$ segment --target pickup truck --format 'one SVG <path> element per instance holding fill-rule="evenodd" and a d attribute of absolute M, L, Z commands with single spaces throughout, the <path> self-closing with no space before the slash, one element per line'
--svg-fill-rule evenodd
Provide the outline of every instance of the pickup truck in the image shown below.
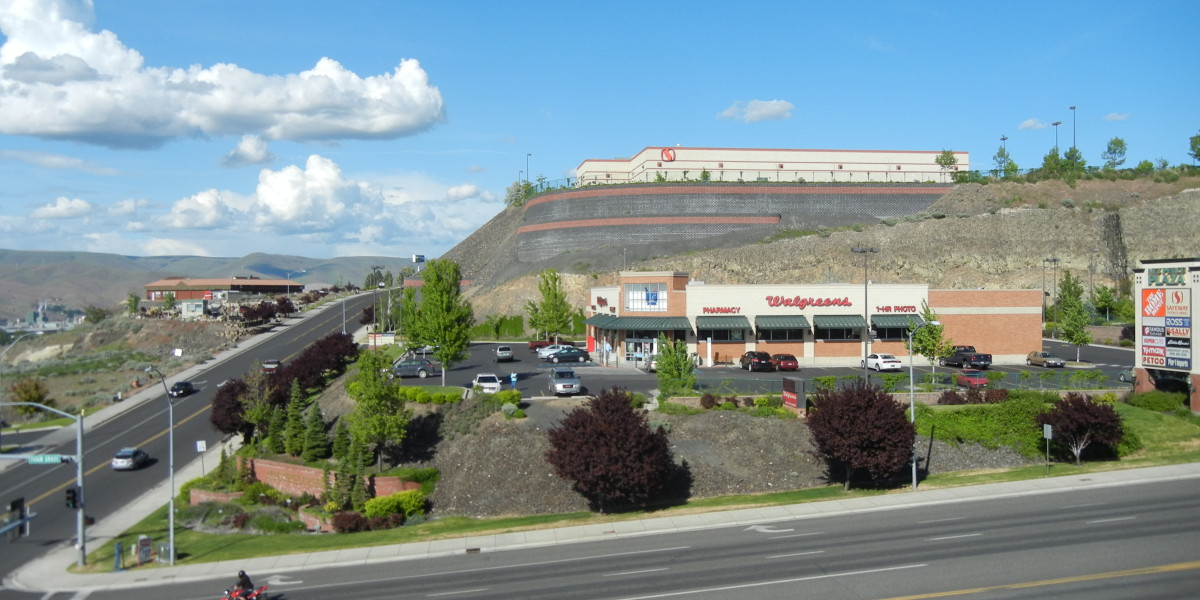
<path fill-rule="evenodd" d="M 992 356 L 989 354 L 977 352 L 973 346 L 955 346 L 954 352 L 949 356 L 939 359 L 940 366 L 954 365 L 964 368 L 970 368 L 987 369 L 992 363 Z"/>

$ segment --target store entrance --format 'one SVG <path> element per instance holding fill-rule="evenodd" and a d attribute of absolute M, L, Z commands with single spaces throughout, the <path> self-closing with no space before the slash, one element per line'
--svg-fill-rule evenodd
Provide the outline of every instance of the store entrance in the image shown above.
<path fill-rule="evenodd" d="M 626 338 L 625 343 L 625 360 L 636 364 L 640 364 L 650 359 L 653 355 L 657 354 L 657 338 Z"/>

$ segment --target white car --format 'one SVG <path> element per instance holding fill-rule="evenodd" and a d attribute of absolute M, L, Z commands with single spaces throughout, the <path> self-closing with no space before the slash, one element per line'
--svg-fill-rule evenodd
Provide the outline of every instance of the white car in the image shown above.
<path fill-rule="evenodd" d="M 479 373 L 474 378 L 472 382 L 472 388 L 479 387 L 486 393 L 496 393 L 501 391 L 502 385 L 501 381 L 497 375 L 492 373 Z"/>
<path fill-rule="evenodd" d="M 903 362 L 891 354 L 869 354 L 865 362 L 860 361 L 860 367 L 870 369 L 877 371 L 899 371 L 903 369 Z"/>
<path fill-rule="evenodd" d="M 540 348 L 536 351 L 538 358 L 544 360 L 553 354 L 566 348 L 573 347 L 572 345 L 564 344 L 552 344 Z"/>

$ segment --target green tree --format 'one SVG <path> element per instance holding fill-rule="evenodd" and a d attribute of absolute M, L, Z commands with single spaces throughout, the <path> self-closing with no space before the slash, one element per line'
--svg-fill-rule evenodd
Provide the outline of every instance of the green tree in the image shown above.
<path fill-rule="evenodd" d="M 400 444 L 405 437 L 409 420 L 408 412 L 398 392 L 396 382 L 385 375 L 391 363 L 382 351 L 368 351 L 362 353 L 358 361 L 358 373 L 348 389 L 349 395 L 356 401 L 356 407 L 350 419 L 352 434 L 374 446 L 378 465 L 382 471 L 384 449 L 390 444 Z"/>
<path fill-rule="evenodd" d="M 1200 133 L 1197 134 L 1189 138 L 1189 156 L 1191 156 L 1193 160 L 1193 164 L 1200 159 Z"/>
<path fill-rule="evenodd" d="M 287 408 L 287 414 L 286 423 L 283 435 L 286 453 L 293 456 L 300 456 L 305 448 L 305 440 L 304 436 L 305 430 L 304 411 L 307 405 L 307 401 L 302 392 L 297 379 L 292 379 L 289 402 Z"/>
<path fill-rule="evenodd" d="M 1104 162 L 1104 169 L 1109 170 L 1113 170 L 1119 167 L 1124 163 L 1127 149 L 1126 143 L 1121 137 L 1115 137 L 1110 139 L 1105 150 L 1102 155 Z"/>
<path fill-rule="evenodd" d="M 667 397 L 693 393 L 695 386 L 695 362 L 688 352 L 687 342 L 683 340 L 668 340 L 661 332 L 658 339 L 658 352 L 656 372 L 660 393 Z"/>
<path fill-rule="evenodd" d="M 1092 319 L 1084 304 L 1083 299 L 1084 290 L 1080 279 L 1076 277 L 1068 270 L 1062 279 L 1059 289 L 1057 326 L 1064 340 L 1077 346 L 1077 354 L 1076 361 L 1080 360 L 1081 347 L 1093 341 L 1087 327 Z"/>
<path fill-rule="evenodd" d="M 944 325 L 926 325 L 915 331 L 912 337 L 913 347 L 908 350 L 922 356 L 929 362 L 932 371 L 936 373 L 936 367 L 938 359 L 946 357 L 953 353 L 954 347 L 953 340 L 944 336 Z M 939 321 L 937 314 L 929 307 L 927 302 L 923 300 L 920 317 L 923 322 L 928 323 Z M 907 338 L 904 343 L 907 345 Z"/>
<path fill-rule="evenodd" d="M 1105 316 L 1106 321 L 1109 320 L 1117 304 L 1117 297 L 1115 289 L 1111 287 L 1102 285 L 1096 287 L 1093 295 L 1092 302 L 1098 313 L 1102 312 Z"/>
<path fill-rule="evenodd" d="M 558 339 L 558 335 L 571 330 L 573 310 L 566 297 L 559 274 L 554 269 L 545 269 L 539 275 L 538 289 L 541 295 L 541 303 L 527 302 L 526 311 L 529 316 L 529 325 L 539 332 L 545 332 L 548 338 Z"/>
<path fill-rule="evenodd" d="M 326 431 L 326 426 L 318 404 L 314 404 L 309 408 L 305 426 L 304 441 L 301 456 L 304 461 L 309 462 L 329 457 L 329 443 Z"/>
<path fill-rule="evenodd" d="M 126 303 L 127 309 L 127 313 L 131 316 L 137 315 L 139 311 L 141 299 L 139 294 L 132 291 L 128 293 Z"/>
<path fill-rule="evenodd" d="M 442 384 L 445 385 L 446 371 L 465 358 L 474 319 L 472 307 L 462 296 L 461 285 L 461 269 L 458 263 L 443 259 L 435 259 L 427 263 L 420 301 L 416 306 L 412 332 L 416 343 L 435 347 L 434 356 L 442 365 Z"/>
<path fill-rule="evenodd" d="M 1062 176 L 1064 168 L 1064 162 L 1057 147 L 1055 147 L 1044 156 L 1041 170 L 1045 176 L 1054 177 Z"/>
<path fill-rule="evenodd" d="M 110 313 L 108 310 L 90 305 L 84 308 L 85 320 L 86 322 L 92 324 L 100 323 L 109 317 Z"/>
<path fill-rule="evenodd" d="M 1081 151 L 1076 147 L 1070 147 L 1063 157 L 1063 168 L 1067 170 L 1073 177 L 1083 171 L 1086 166 L 1086 161 L 1083 159 Z"/>
<path fill-rule="evenodd" d="M 163 309 L 169 311 L 175 308 L 177 302 L 175 294 L 172 292 L 168 292 L 163 299 Z"/>
<path fill-rule="evenodd" d="M 515 207 L 519 207 L 523 206 L 529 194 L 529 188 L 521 181 L 516 181 L 506 188 L 505 195 L 505 202 L 506 206 Z"/>
<path fill-rule="evenodd" d="M 1002 145 L 993 157 L 996 175 L 1001 176 L 1006 175 L 1008 167 L 1012 160 L 1004 145 Z"/>
<path fill-rule="evenodd" d="M 952 150 L 944 150 L 935 158 L 935 162 L 940 168 L 944 177 L 946 173 L 954 169 L 958 162 L 957 159 Z"/>
<path fill-rule="evenodd" d="M 350 442 L 350 432 L 347 424 L 347 420 L 339 418 L 335 427 L 332 446 L 332 454 L 334 459 L 340 462 L 345 460 L 349 450 Z"/>
<path fill-rule="evenodd" d="M 283 454 L 286 450 L 286 433 L 287 415 L 285 410 L 279 406 L 274 406 L 271 410 L 267 435 L 265 439 L 265 445 L 270 452 L 277 454 Z"/>
<path fill-rule="evenodd" d="M 50 396 L 49 389 L 42 378 L 32 376 L 18 379 L 10 385 L 5 396 L 8 402 L 18 402 L 38 404 L 51 408 L 55 407 L 55 401 Z M 18 406 L 14 408 L 18 414 L 26 416 L 34 415 L 42 411 L 33 406 Z"/>

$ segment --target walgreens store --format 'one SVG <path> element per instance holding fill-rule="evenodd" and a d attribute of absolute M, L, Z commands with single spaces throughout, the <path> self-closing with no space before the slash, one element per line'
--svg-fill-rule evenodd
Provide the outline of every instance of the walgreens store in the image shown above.
<path fill-rule="evenodd" d="M 588 349 L 605 365 L 643 361 L 658 352 L 657 339 L 661 333 L 671 340 L 684 340 L 703 366 L 737 364 L 739 357 L 749 350 L 793 354 L 802 366 L 857 366 L 867 353 L 887 353 L 907 358 L 905 342 L 909 328 L 919 323 L 922 304 L 927 302 L 944 327 L 945 335 L 958 344 L 975 346 L 980 352 L 992 353 L 994 362 L 1020 364 L 1029 352 L 1042 349 L 1040 290 L 931 290 L 924 284 L 803 284 L 711 285 L 690 280 L 686 272 L 622 272 L 619 286 L 591 288 L 586 312 Z"/>

